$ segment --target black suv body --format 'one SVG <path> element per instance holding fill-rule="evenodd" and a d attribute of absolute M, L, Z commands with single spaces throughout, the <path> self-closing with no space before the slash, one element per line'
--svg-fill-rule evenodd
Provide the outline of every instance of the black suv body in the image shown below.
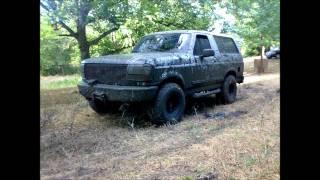
<path fill-rule="evenodd" d="M 196 97 L 216 94 L 224 103 L 231 103 L 236 100 L 237 83 L 242 83 L 244 79 L 243 75 L 244 63 L 238 47 L 232 38 L 222 35 L 217 35 L 204 31 L 181 30 L 179 31 L 170 31 L 153 33 L 146 36 L 135 46 L 131 54 L 111 55 L 87 59 L 81 62 L 82 81 L 78 85 L 79 91 L 88 101 L 93 110 L 99 113 L 106 113 L 112 106 L 121 102 L 152 102 L 151 115 L 152 122 L 159 124 L 169 122 L 175 122 L 180 120 L 184 111 L 186 97 Z"/>

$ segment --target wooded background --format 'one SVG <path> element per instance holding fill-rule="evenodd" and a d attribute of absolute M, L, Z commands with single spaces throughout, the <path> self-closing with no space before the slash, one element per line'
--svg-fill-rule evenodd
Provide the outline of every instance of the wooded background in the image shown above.
<path fill-rule="evenodd" d="M 238 43 L 244 56 L 248 56 L 261 55 L 263 46 L 268 49 L 272 46 L 279 46 L 280 42 L 280 4 L 279 0 L 221 0 L 217 1 L 211 0 L 41 0 L 40 3 L 40 71 L 42 76 L 59 74 L 64 75 L 78 73 L 81 60 L 86 58 L 118 53 L 129 53 L 133 47 L 141 37 L 149 33 L 160 31 L 183 29 L 204 30 L 227 34 L 234 36 Z"/>

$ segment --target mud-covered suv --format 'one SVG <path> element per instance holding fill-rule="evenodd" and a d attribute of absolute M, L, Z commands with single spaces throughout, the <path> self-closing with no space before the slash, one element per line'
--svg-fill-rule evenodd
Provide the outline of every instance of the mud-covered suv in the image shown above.
<path fill-rule="evenodd" d="M 237 83 L 242 83 L 244 79 L 243 72 L 244 66 L 242 57 L 234 40 L 230 37 L 223 35 L 217 35 L 204 31 L 180 30 L 178 31 L 169 31 L 153 33 L 144 37 L 136 45 L 131 54 L 111 55 L 96 58 L 86 59 L 81 64 L 82 81 L 78 85 L 79 91 L 88 101 L 92 109 L 100 114 L 106 113 L 114 106 L 121 103 L 146 102 L 151 103 L 150 111 L 151 121 L 156 124 L 171 123 L 180 121 L 184 112 L 187 97 L 195 98 L 214 94 L 225 103 L 231 103 L 236 100 L 237 90 Z"/>

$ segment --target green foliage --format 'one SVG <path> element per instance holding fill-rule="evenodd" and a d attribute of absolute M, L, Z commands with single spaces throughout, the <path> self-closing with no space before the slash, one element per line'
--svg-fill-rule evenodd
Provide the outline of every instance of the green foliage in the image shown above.
<path fill-rule="evenodd" d="M 224 4 L 232 14 L 236 17 L 236 21 L 235 30 L 244 40 L 245 47 L 246 51 L 246 55 L 258 55 L 261 51 L 261 46 L 269 47 L 273 45 L 278 45 L 280 41 L 280 0 L 237 0 L 239 1 L 228 2 Z"/>
<path fill-rule="evenodd" d="M 224 18 L 216 15 L 214 6 L 218 3 L 222 7 L 226 7 L 229 13 L 233 15 L 236 20 L 235 24 L 230 25 L 227 21 L 223 22 L 223 27 L 221 33 L 237 34 L 243 39 L 241 48 L 245 56 L 259 55 L 261 46 L 267 47 L 274 45 L 279 45 L 279 17 L 280 15 L 279 0 L 239 0 L 235 1 L 225 0 L 226 1 L 196 0 L 110 0 L 104 1 L 100 0 L 94 1 L 80 0 L 78 4 L 74 1 L 42 0 L 40 1 L 50 7 L 48 12 L 42 8 L 41 25 L 41 40 L 40 55 L 41 65 L 40 69 L 42 75 L 66 74 L 70 74 L 78 72 L 82 52 L 79 48 L 82 43 L 89 45 L 89 51 L 91 56 L 98 56 L 119 53 L 129 53 L 133 47 L 141 37 L 149 33 L 160 31 L 183 29 L 208 30 L 214 24 L 215 20 Z M 71 34 L 59 21 L 63 21 L 73 32 L 78 33 L 77 25 L 84 26 L 85 34 L 83 34 L 86 40 L 80 40 Z M 84 12 L 84 22 L 80 23 L 76 20 L 79 18 L 78 7 L 81 7 Z M 100 35 L 114 27 L 115 30 L 103 36 Z M 55 5 L 49 6 L 53 1 Z M 59 36 L 68 34 L 72 36 Z"/>
<path fill-rule="evenodd" d="M 179 0 L 178 1 L 168 0 L 131 0 L 132 6 L 130 16 L 127 17 L 126 22 L 119 28 L 120 29 L 109 36 L 103 39 L 95 46 L 91 47 L 90 53 L 95 56 L 118 53 L 120 52 L 124 53 L 129 52 L 135 44 L 139 41 L 141 37 L 152 32 L 182 29 L 188 29 L 207 30 L 212 20 L 212 12 L 210 8 L 213 3 L 210 1 L 202 1 L 197 4 L 192 4 L 191 2 Z"/>
<path fill-rule="evenodd" d="M 72 59 L 77 59 L 78 54 L 74 48 L 76 44 L 69 39 L 60 37 L 54 32 L 53 27 L 49 23 L 48 19 L 44 17 L 41 18 L 40 35 L 40 73 L 43 75 L 67 74 L 72 74 L 77 72 L 78 70 L 77 64 L 72 65 Z"/>
<path fill-rule="evenodd" d="M 77 41 L 80 52 L 81 59 L 85 59 L 90 58 L 90 47 L 97 45 L 100 41 L 111 33 L 117 31 L 120 27 L 125 22 L 127 18 L 132 12 L 128 0 L 96 0 L 94 1 L 88 0 L 68 1 L 54 0 L 41 0 L 40 2 L 41 10 L 43 11 L 43 15 L 50 17 L 50 21 L 55 25 L 57 30 L 64 36 L 71 37 Z"/>
<path fill-rule="evenodd" d="M 90 48 L 90 52 L 91 56 L 98 56 L 111 54 L 122 53 L 129 53 L 131 50 L 134 44 L 132 37 L 132 31 L 128 30 L 125 26 L 121 26 L 119 30 L 110 34 L 111 35 L 107 37 L 102 39 L 98 44 L 93 46 Z"/>
<path fill-rule="evenodd" d="M 213 4 L 211 1 L 204 1 L 201 3 L 191 3 L 191 1 L 186 1 L 180 0 L 176 1 L 170 0 L 161 0 L 163 1 L 155 0 L 140 0 L 140 6 L 136 10 L 132 18 L 127 20 L 126 27 L 134 32 L 132 38 L 134 43 L 140 38 L 146 34 L 153 32 L 169 30 L 183 29 L 187 29 L 206 30 L 209 26 L 212 19 L 210 5 Z"/>

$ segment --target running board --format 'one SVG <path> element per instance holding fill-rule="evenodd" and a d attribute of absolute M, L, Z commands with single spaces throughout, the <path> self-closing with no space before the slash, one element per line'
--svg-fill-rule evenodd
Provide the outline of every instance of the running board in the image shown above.
<path fill-rule="evenodd" d="M 206 96 L 213 94 L 217 94 L 217 93 L 221 92 L 221 89 L 220 88 L 210 91 L 196 93 L 191 96 L 194 98 L 198 98 Z"/>

